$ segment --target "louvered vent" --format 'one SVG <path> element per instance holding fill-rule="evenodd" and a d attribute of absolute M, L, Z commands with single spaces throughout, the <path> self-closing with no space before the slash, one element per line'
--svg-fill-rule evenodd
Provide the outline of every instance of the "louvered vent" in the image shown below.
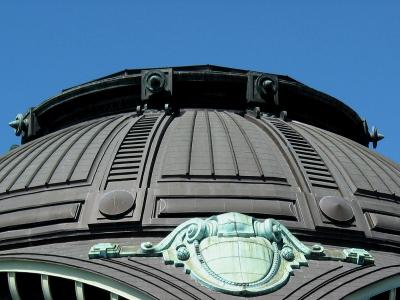
<path fill-rule="evenodd" d="M 305 138 L 304 138 L 295 130 L 291 127 L 285 123 L 277 119 L 267 119 L 272 124 L 281 132 L 288 142 L 293 149 L 298 159 L 305 170 L 308 178 L 312 185 L 327 188 L 331 188 L 338 189 L 337 185 L 332 175 L 322 159 L 312 146 L 308 142 Z"/>
<path fill-rule="evenodd" d="M 114 159 L 107 178 L 106 189 L 111 183 L 115 182 L 136 181 L 139 175 L 139 171 L 142 163 L 144 150 L 154 125 L 159 117 L 159 114 L 155 115 L 145 115 L 133 125 L 125 137 L 120 146 Z"/>

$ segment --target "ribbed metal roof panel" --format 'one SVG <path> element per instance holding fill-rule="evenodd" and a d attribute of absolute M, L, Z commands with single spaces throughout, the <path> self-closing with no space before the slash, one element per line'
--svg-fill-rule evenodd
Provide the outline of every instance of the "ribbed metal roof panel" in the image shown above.
<path fill-rule="evenodd" d="M 288 181 L 283 171 L 284 158 L 278 158 L 279 152 L 274 144 L 262 130 L 242 117 L 234 113 L 225 111 L 187 110 L 183 115 L 173 122 L 167 140 L 168 145 L 165 156 L 163 167 L 163 177 L 185 177 L 189 178 L 206 177 L 222 178 L 227 177 L 235 180 L 248 179 L 263 181 L 267 179 L 285 182 Z"/>
<path fill-rule="evenodd" d="M 64 184 L 78 182 L 87 182 L 89 174 L 93 170 L 94 164 L 106 142 L 118 129 L 126 123 L 130 115 L 118 115 L 94 120 L 60 130 L 30 143 L 24 145 L 6 155 L 2 161 L 0 175 L 0 193 L 8 193 L 20 190 L 28 190 L 32 188 L 51 186 L 55 184 Z"/>
<path fill-rule="evenodd" d="M 294 126 L 314 143 L 324 148 L 328 156 L 335 156 L 335 162 L 343 168 L 351 179 L 352 183 L 355 188 L 352 192 L 386 197 L 394 199 L 400 195 L 400 171 L 398 165 L 387 160 L 371 150 L 343 137 L 319 128 L 296 122 Z"/>

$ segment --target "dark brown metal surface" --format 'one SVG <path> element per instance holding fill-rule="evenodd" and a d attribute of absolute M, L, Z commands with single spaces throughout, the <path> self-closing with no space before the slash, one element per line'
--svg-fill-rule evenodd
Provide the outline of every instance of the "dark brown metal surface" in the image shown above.
<path fill-rule="evenodd" d="M 135 200 L 132 194 L 126 191 L 120 190 L 117 190 L 106 193 L 101 199 L 99 205 L 99 209 L 100 213 L 107 217 L 114 218 L 123 216 L 129 212 L 133 208 Z"/>
<path fill-rule="evenodd" d="M 340 197 L 332 196 L 325 196 L 319 200 L 319 205 L 322 212 L 329 218 L 335 221 L 342 222 L 347 222 L 351 220 L 354 216 L 351 206 L 344 199 Z"/>
<path fill-rule="evenodd" d="M 233 297 L 211 292 L 190 279 L 180 270 L 163 264 L 159 258 L 118 259 L 94 263 L 86 259 L 88 248 L 101 240 L 114 241 L 122 237 L 131 237 L 120 241 L 139 244 L 143 240 L 158 241 L 176 226 L 192 217 L 202 217 L 232 211 L 248 214 L 258 218 L 274 218 L 286 226 L 301 240 L 312 243 L 321 243 L 338 247 L 354 247 L 372 250 L 377 265 L 365 268 L 345 263 L 313 261 L 308 269 L 300 269 L 284 288 L 270 295 L 270 299 L 336 299 L 372 282 L 400 272 L 400 165 L 365 147 L 366 137 L 361 120 L 354 111 L 336 99 L 307 87 L 287 77 L 267 75 L 279 81 L 279 98 L 258 98 L 261 108 L 255 109 L 246 97 L 247 79 L 257 73 L 209 66 L 164 69 L 167 93 L 147 91 L 141 100 L 142 70 L 131 70 L 70 89 L 33 109 L 41 130 L 24 139 L 25 143 L 0 158 L 0 256 L 50 260 L 75 265 L 126 281 L 161 299 L 216 299 Z"/>

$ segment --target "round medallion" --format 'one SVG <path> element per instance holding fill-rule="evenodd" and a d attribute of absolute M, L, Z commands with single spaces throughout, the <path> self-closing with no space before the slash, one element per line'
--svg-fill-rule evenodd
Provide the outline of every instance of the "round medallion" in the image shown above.
<path fill-rule="evenodd" d="M 267 96 L 276 94 L 277 89 L 275 84 L 273 80 L 269 77 L 264 75 L 259 76 L 256 81 L 257 87 L 257 89 L 261 96 Z"/>
<path fill-rule="evenodd" d="M 353 210 L 348 202 L 344 199 L 340 197 L 334 196 L 325 196 L 319 201 L 319 205 L 321 210 L 325 216 L 334 221 L 341 222 L 347 222 L 351 220 L 354 216 Z"/>
<path fill-rule="evenodd" d="M 144 79 L 145 85 L 147 89 L 154 93 L 159 92 L 163 90 L 166 84 L 166 77 L 163 72 L 158 71 L 154 70 L 156 71 L 149 72 L 145 75 Z"/>
<path fill-rule="evenodd" d="M 121 190 L 112 191 L 104 195 L 100 201 L 99 208 L 99 212 L 106 217 L 111 218 L 116 218 L 121 217 L 127 214 L 133 207 L 135 202 L 135 198 L 130 192 Z"/>

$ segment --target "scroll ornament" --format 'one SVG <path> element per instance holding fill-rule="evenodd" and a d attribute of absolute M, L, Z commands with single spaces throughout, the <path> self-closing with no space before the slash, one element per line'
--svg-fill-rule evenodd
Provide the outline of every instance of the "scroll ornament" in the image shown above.
<path fill-rule="evenodd" d="M 183 267 L 186 273 L 190 275 L 201 284 L 213 290 L 234 295 L 251 296 L 265 294 L 275 291 L 285 285 L 294 269 L 306 266 L 309 259 L 345 261 L 361 265 L 374 263 L 374 259 L 368 252 L 362 249 L 326 249 L 321 245 L 315 245 L 309 248 L 292 235 L 286 227 L 274 219 L 268 219 L 261 221 L 243 214 L 232 212 L 210 217 L 205 220 L 198 218 L 190 219 L 177 227 L 159 243 L 155 245 L 147 241 L 138 246 L 123 246 L 113 243 L 103 243 L 95 245 L 90 249 L 89 258 L 104 258 L 142 256 L 162 256 L 166 264 L 173 264 L 177 267 Z"/>

